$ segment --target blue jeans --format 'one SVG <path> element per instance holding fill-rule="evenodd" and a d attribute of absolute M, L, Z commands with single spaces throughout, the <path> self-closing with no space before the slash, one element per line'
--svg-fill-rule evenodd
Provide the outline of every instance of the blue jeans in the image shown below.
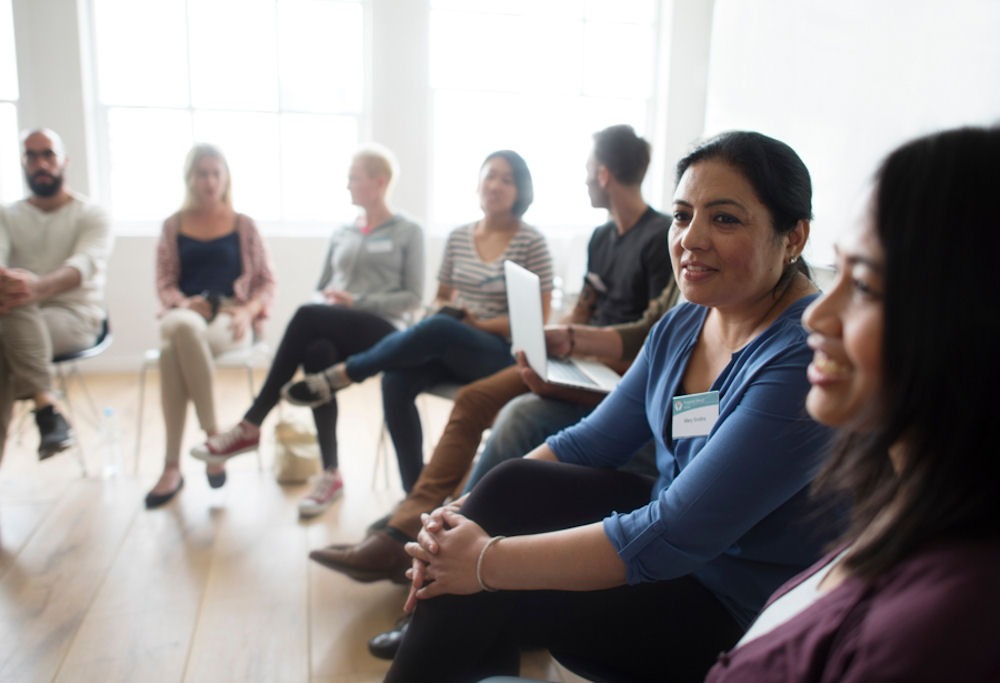
<path fill-rule="evenodd" d="M 594 407 L 548 398 L 543 398 L 533 394 L 526 394 L 509 401 L 498 415 L 486 444 L 475 465 L 464 490 L 466 494 L 490 470 L 504 461 L 521 457 L 543 443 L 545 439 L 565 428 L 572 426 L 588 415 Z M 620 470 L 656 478 L 655 445 L 650 441 L 636 452 Z"/>
<path fill-rule="evenodd" d="M 478 330 L 450 316 L 434 315 L 406 330 L 389 335 L 371 348 L 346 359 L 345 370 L 352 381 L 359 382 L 383 371 L 382 386 L 383 409 L 387 426 L 395 448 L 404 490 L 409 493 L 415 483 L 423 466 L 422 430 L 419 415 L 414 402 L 417 395 L 438 383 L 445 382 L 467 383 L 488 376 L 513 363 L 509 343 L 500 336 Z"/>
<path fill-rule="evenodd" d="M 591 412 L 594 407 L 556 399 L 545 398 L 532 394 L 524 394 L 507 403 L 497 416 L 484 448 L 477 461 L 466 485 L 465 492 L 469 491 L 488 471 L 503 461 L 521 457 L 543 443 L 546 438 L 569 426 L 574 425 Z"/>
<path fill-rule="evenodd" d="M 291 379 L 300 365 L 306 373 L 318 372 L 351 355 L 369 348 L 396 330 L 391 324 L 376 314 L 337 305 L 319 304 L 307 304 L 299 307 L 286 328 L 263 386 L 243 419 L 259 427 L 279 400 L 281 387 Z M 336 435 L 338 407 L 335 395 L 331 401 L 312 410 L 324 470 L 338 467 L 338 447 Z"/>

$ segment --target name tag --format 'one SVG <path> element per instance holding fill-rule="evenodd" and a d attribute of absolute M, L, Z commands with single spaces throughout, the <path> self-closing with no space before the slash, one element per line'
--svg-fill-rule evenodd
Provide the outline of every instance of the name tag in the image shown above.
<path fill-rule="evenodd" d="M 719 391 L 711 391 L 704 393 L 676 396 L 672 400 L 672 434 L 675 439 L 687 437 L 707 436 L 718 420 L 719 412 Z"/>
<path fill-rule="evenodd" d="M 368 253 L 388 253 L 392 251 L 392 242 L 388 239 L 380 239 L 378 240 L 371 240 L 366 243 L 366 249 Z"/>

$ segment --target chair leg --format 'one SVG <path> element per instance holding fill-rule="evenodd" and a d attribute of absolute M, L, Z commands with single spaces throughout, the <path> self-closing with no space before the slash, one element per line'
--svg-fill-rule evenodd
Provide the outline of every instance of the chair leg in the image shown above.
<path fill-rule="evenodd" d="M 137 413 L 136 434 L 135 439 L 133 472 L 134 476 L 138 476 L 138 469 L 141 446 L 141 439 L 143 420 L 145 385 L 148 364 L 144 361 L 141 367 L 140 372 L 138 386 L 138 396 Z"/>
<path fill-rule="evenodd" d="M 101 414 L 97 407 L 95 402 L 77 365 L 73 363 L 66 374 L 66 383 L 68 384 L 69 379 L 75 377 L 77 385 L 79 386 L 84 397 L 87 403 L 87 407 L 89 410 L 90 421 L 93 426 L 99 427 Z M 65 384 L 63 390 L 66 394 Z"/>
<path fill-rule="evenodd" d="M 10 420 L 13 428 L 8 434 L 8 440 L 12 433 L 15 437 L 15 442 L 19 447 L 22 443 L 23 432 L 25 428 L 25 424 L 32 412 L 31 408 L 26 405 L 23 410 L 19 409 L 16 411 L 20 414 Z M 14 401 L 16 405 L 20 401 Z M 24 403 L 22 400 L 20 403 Z"/>
<path fill-rule="evenodd" d="M 388 455 L 389 445 L 389 437 L 386 423 L 383 417 L 378 443 L 376 447 L 375 459 L 372 476 L 371 485 L 371 490 L 379 490 L 378 483 L 379 470 L 382 469 L 382 489 L 387 489 L 389 486 L 389 459 Z"/>
<path fill-rule="evenodd" d="M 247 376 L 248 387 L 251 403 L 255 397 L 255 390 L 253 374 L 253 365 L 248 361 L 244 363 Z M 263 464 L 260 446 L 259 444 L 255 451 L 259 472 L 263 472 Z"/>
<path fill-rule="evenodd" d="M 64 401 L 69 414 L 71 423 L 77 424 L 76 417 L 68 391 L 67 378 L 60 365 L 56 365 L 56 372 L 59 390 Z M 77 432 L 73 449 L 76 455 L 81 471 L 81 477 L 87 478 L 87 469 L 85 456 L 80 436 Z M 74 431 L 78 428 L 74 426 Z"/>

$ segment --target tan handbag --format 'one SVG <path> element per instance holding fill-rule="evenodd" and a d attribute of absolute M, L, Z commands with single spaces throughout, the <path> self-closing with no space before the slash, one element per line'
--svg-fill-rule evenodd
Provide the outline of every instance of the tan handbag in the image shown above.
<path fill-rule="evenodd" d="M 307 482 L 310 477 L 322 471 L 321 459 L 315 431 L 309 426 L 299 421 L 281 420 L 275 425 L 275 450 L 274 471 L 276 480 L 282 484 L 299 484 Z"/>

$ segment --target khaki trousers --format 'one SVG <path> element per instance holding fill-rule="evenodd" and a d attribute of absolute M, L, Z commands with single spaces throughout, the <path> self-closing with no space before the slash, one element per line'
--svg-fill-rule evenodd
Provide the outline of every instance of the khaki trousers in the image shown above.
<path fill-rule="evenodd" d="M 167 465 L 179 464 L 188 403 L 193 402 L 200 427 L 208 433 L 214 433 L 217 429 L 214 395 L 214 358 L 223 352 L 251 346 L 252 342 L 252 331 L 248 330 L 240 340 L 235 340 L 229 328 L 231 317 L 222 312 L 210 323 L 197 313 L 186 309 L 171 309 L 160 320 L 161 343 L 159 364 L 161 389 L 161 402 L 165 425 L 165 461 Z"/>
<path fill-rule="evenodd" d="M 55 355 L 89 347 L 95 343 L 100 324 L 79 315 L 71 308 L 55 304 L 32 304 L 18 307 L 0 316 L 0 459 L 3 453 L 14 401 L 31 398 L 37 394 L 52 390 L 52 370 L 51 359 Z"/>

